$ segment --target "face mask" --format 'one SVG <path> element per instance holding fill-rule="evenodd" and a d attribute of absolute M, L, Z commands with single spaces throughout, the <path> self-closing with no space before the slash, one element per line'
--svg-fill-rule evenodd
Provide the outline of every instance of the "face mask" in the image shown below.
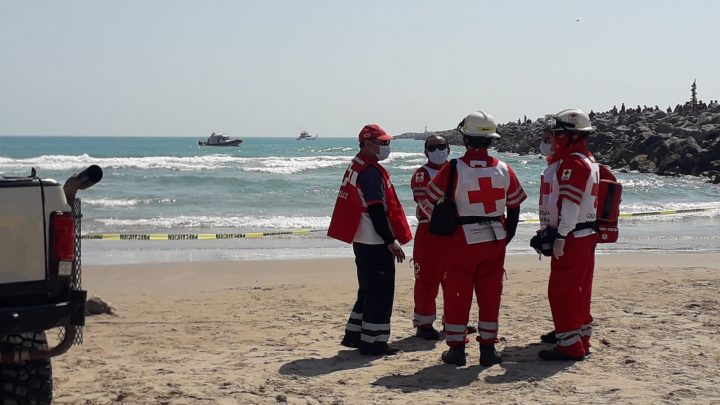
<path fill-rule="evenodd" d="M 448 150 L 446 147 L 445 150 L 437 150 L 428 152 L 428 157 L 430 162 L 439 165 L 443 164 L 447 159 L 448 155 Z"/>
<path fill-rule="evenodd" d="M 390 145 L 380 145 L 378 155 L 377 153 L 378 160 L 384 160 L 388 158 L 391 150 Z"/>
<path fill-rule="evenodd" d="M 552 145 L 548 143 L 542 142 L 539 146 L 540 151 L 542 155 L 547 157 L 552 155 Z"/>

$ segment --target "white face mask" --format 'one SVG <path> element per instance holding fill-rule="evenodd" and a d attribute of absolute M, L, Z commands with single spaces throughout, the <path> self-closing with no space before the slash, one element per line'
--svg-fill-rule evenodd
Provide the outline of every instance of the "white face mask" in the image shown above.
<path fill-rule="evenodd" d="M 551 156 L 553 152 L 552 149 L 552 144 L 543 142 L 541 140 L 541 144 L 539 146 L 540 151 L 542 155 L 547 156 Z"/>
<path fill-rule="evenodd" d="M 384 160 L 388 158 L 390 154 L 391 150 L 390 145 L 380 145 L 378 155 L 377 153 L 378 160 Z"/>
<path fill-rule="evenodd" d="M 448 147 L 443 150 L 428 151 L 428 158 L 431 163 L 438 165 L 442 165 L 447 160 L 448 154 Z"/>

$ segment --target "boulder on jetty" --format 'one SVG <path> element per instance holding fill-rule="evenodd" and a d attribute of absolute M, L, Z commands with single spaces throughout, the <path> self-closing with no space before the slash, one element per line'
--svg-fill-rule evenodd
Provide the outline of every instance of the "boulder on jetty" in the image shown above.
<path fill-rule="evenodd" d="M 720 105 L 716 99 L 707 104 L 700 102 L 695 104 L 687 103 L 662 111 L 658 107 L 630 108 L 619 110 L 615 107 L 608 111 L 597 113 L 591 112 L 592 122 L 598 131 L 589 137 L 589 147 L 598 161 L 610 167 L 671 176 L 680 175 L 704 176 L 714 183 L 720 183 Z M 499 125 L 498 129 L 501 139 L 494 141 L 494 148 L 499 151 L 517 153 L 522 155 L 539 153 L 539 145 L 545 121 L 540 118 L 534 121 L 528 119 Z M 455 129 L 442 131 L 418 133 L 405 133 L 396 137 L 423 140 L 430 135 L 443 135 L 454 145 L 462 145 L 461 135 Z"/>

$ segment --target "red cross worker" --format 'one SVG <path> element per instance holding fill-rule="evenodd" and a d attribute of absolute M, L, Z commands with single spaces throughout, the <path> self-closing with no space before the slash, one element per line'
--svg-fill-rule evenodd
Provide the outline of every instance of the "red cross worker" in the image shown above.
<path fill-rule="evenodd" d="M 449 349 L 443 353 L 442 359 L 445 363 L 461 366 L 466 364 L 465 346 L 467 342 L 466 329 L 472 304 L 473 290 L 477 296 L 479 317 L 477 326 L 480 349 L 480 365 L 487 366 L 500 363 L 503 358 L 493 345 L 498 341 L 499 313 L 503 282 L 506 246 L 514 236 L 519 219 L 520 204 L 526 199 L 526 195 L 515 173 L 509 165 L 488 154 L 488 149 L 493 139 L 498 139 L 496 120 L 484 111 L 477 111 L 467 116 L 458 126 L 458 131 L 462 134 L 466 152 L 461 158 L 452 160 L 443 166 L 427 187 L 427 197 L 432 204 L 443 198 L 454 199 L 457 209 L 458 223 L 446 255 L 447 267 L 444 284 L 444 313 L 446 339 Z M 448 184 L 450 178 L 455 179 L 453 184 Z"/>
<path fill-rule="evenodd" d="M 425 140 L 424 153 L 428 159 L 427 163 L 415 170 L 411 180 L 411 185 L 414 199 L 417 203 L 416 214 L 418 222 L 413 249 L 413 263 L 415 279 L 414 290 L 414 303 L 413 324 L 416 329 L 416 336 L 424 339 L 437 341 L 440 337 L 440 333 L 434 328 L 433 323 L 437 318 L 436 309 L 436 301 L 445 273 L 446 253 L 450 246 L 451 239 L 446 237 L 434 235 L 429 232 L 429 219 L 434 206 L 427 200 L 427 185 L 446 162 L 449 154 L 450 147 L 446 138 L 438 135 L 431 135 Z"/>
<path fill-rule="evenodd" d="M 548 289 L 548 294 L 555 330 L 540 337 L 543 342 L 557 344 L 552 350 L 540 350 L 539 355 L 542 360 L 583 360 L 590 350 L 590 338 L 592 331 L 590 307 L 596 243 L 598 239 L 596 222 L 600 169 L 588 149 L 587 136 L 596 130 L 591 124 L 589 116 L 580 109 L 566 109 L 554 115 L 547 116 L 548 123 L 541 146 L 541 152 L 548 157 L 548 165 L 541 177 L 539 213 L 542 233 L 556 236 L 552 246 L 551 272 Z"/>

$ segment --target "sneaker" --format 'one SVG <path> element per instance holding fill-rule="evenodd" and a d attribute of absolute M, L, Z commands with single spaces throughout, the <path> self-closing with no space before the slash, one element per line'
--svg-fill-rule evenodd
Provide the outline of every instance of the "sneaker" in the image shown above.
<path fill-rule="evenodd" d="M 458 366 L 466 366 L 466 355 L 464 346 L 455 346 L 449 348 L 449 350 L 443 352 L 441 357 L 442 361 L 446 364 L 450 364 Z"/>
<path fill-rule="evenodd" d="M 397 354 L 400 350 L 387 345 L 387 343 L 381 342 L 376 342 L 371 344 L 364 344 L 360 345 L 359 351 L 361 355 L 368 356 L 386 356 L 393 355 Z"/>
<path fill-rule="evenodd" d="M 551 350 L 541 350 L 538 354 L 541 359 L 547 361 L 582 361 L 586 358 L 584 355 L 578 356 L 572 356 L 561 352 L 556 349 L 558 348 L 554 348 Z"/>
<path fill-rule="evenodd" d="M 502 363 L 502 355 L 495 349 L 494 344 L 480 344 L 480 364 L 485 367 L 488 367 L 493 365 Z"/>
<path fill-rule="evenodd" d="M 440 339 L 440 335 L 438 331 L 434 329 L 432 325 L 428 325 L 426 326 L 421 326 L 417 328 L 415 336 L 423 339 L 430 340 L 434 340 L 436 341 Z"/>
<path fill-rule="evenodd" d="M 541 335 L 540 340 L 545 343 L 549 343 L 553 344 L 557 343 L 557 339 L 555 333 L 555 331 L 552 331 L 545 334 Z"/>

